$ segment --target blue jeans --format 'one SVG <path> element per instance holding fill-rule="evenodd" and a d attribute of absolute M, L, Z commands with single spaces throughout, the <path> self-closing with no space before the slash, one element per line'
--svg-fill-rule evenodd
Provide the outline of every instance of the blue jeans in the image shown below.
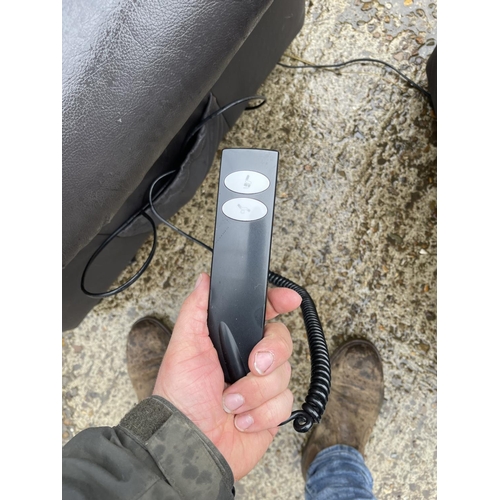
<path fill-rule="evenodd" d="M 336 445 L 320 451 L 311 464 L 307 473 L 305 500 L 375 500 L 372 490 L 373 486 L 373 480 L 371 474 L 366 466 L 362 455 L 354 448 L 344 445 Z"/>

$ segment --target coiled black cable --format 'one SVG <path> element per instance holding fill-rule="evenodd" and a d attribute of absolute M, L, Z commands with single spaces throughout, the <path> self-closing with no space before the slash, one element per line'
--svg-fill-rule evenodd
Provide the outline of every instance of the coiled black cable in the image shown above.
<path fill-rule="evenodd" d="M 283 425 L 292 421 L 295 431 L 303 433 L 309 431 L 314 423 L 319 423 L 326 407 L 330 391 L 331 381 L 331 371 L 329 354 L 322 326 L 313 300 L 307 291 L 295 283 L 269 270 L 268 279 L 269 283 L 279 287 L 284 287 L 292 289 L 300 295 L 302 299 L 301 307 L 307 335 L 311 359 L 311 377 L 309 390 L 301 410 L 294 411 L 288 419 L 279 425 Z"/>

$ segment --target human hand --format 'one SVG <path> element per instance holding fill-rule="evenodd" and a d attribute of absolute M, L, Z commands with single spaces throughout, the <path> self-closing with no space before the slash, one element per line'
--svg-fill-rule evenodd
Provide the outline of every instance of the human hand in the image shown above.
<path fill-rule="evenodd" d="M 171 339 L 160 368 L 153 393 L 167 399 L 199 427 L 218 449 L 230 465 L 236 481 L 240 479 L 253 469 L 271 443 L 278 430 L 278 425 L 289 417 L 292 409 L 293 395 L 288 388 L 291 372 L 291 367 L 288 360 L 292 352 L 292 343 L 289 331 L 282 323 L 266 324 L 264 337 L 254 348 L 249 359 L 250 374 L 225 388 L 223 372 L 215 349 L 209 336 L 207 323 L 209 290 L 209 276 L 202 273 L 194 290 L 185 300 L 174 328 Z M 277 288 L 268 290 L 268 301 L 266 311 L 266 320 L 275 318 L 278 314 L 290 312 L 301 304 L 301 297 L 291 289 Z"/>

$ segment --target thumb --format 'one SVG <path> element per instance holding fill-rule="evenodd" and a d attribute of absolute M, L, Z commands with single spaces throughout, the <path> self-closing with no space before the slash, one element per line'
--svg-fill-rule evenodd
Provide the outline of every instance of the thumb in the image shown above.
<path fill-rule="evenodd" d="M 209 289 L 210 281 L 208 274 L 202 273 L 199 277 L 191 294 L 187 297 L 182 306 L 172 335 L 172 341 L 182 338 L 183 341 L 188 341 L 189 338 L 204 336 L 208 336 L 207 318 L 208 312 Z"/>

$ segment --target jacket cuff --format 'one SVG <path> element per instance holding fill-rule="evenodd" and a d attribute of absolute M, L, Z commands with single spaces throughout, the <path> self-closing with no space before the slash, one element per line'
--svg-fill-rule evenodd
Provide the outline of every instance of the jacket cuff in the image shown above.
<path fill-rule="evenodd" d="M 196 425 L 167 400 L 158 396 L 152 396 L 140 402 L 123 418 L 118 427 L 122 429 L 149 452 L 167 481 L 177 490 L 182 497 L 191 499 L 202 498 L 233 499 L 233 474 L 227 462 L 215 446 L 200 430 Z"/>

